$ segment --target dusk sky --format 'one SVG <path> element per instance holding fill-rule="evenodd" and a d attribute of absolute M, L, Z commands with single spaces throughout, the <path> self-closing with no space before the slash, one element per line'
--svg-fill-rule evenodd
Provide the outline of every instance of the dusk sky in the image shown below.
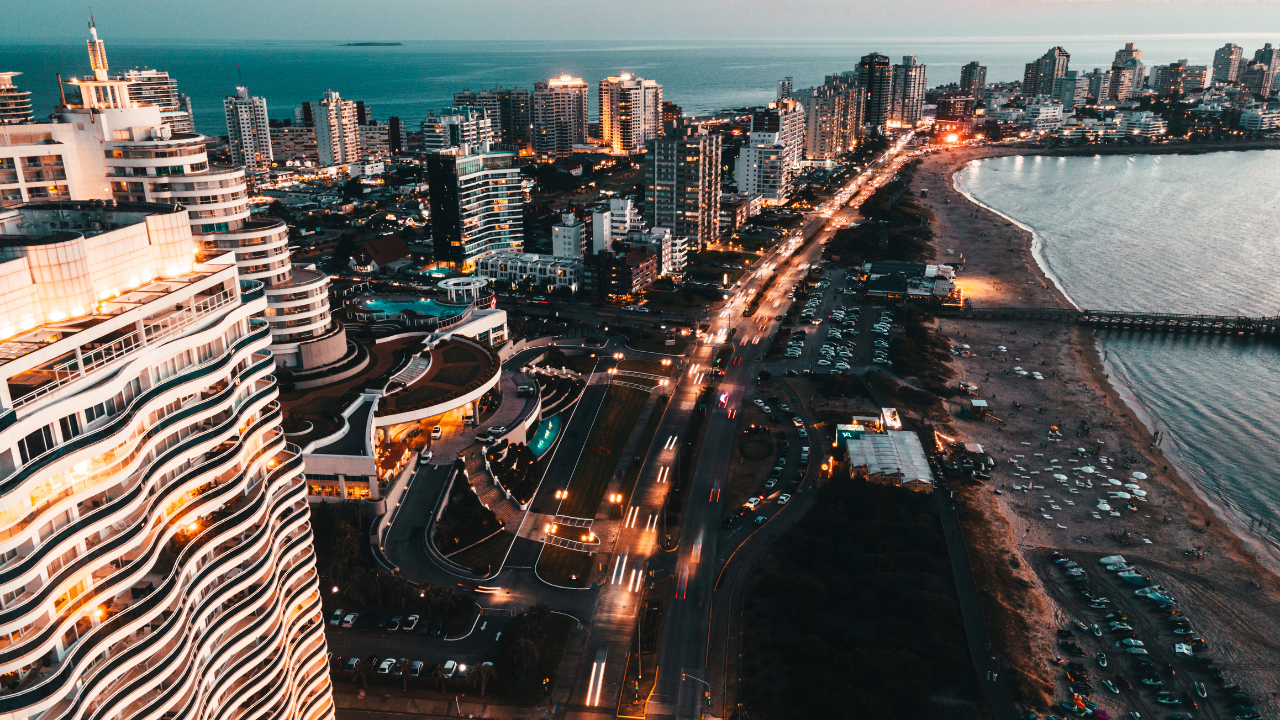
<path fill-rule="evenodd" d="M 1227 34 L 1242 39 L 1280 37 L 1280 3 L 1243 0 L 1227 2 L 1183 2 L 1175 0 L 848 0 L 843 2 L 815 0 L 501 0 L 380 0 L 376 2 L 341 0 L 223 0 L 202 3 L 138 0 L 127 3 L 102 1 L 93 6 L 103 28 L 113 38 L 163 38 L 321 40 L 597 40 L 660 41 L 735 40 L 827 40 L 883 38 L 953 39 L 1011 37 L 1069 40 L 1073 36 L 1185 36 L 1189 39 Z M 4 0 L 0 39 L 83 38 L 88 6 L 85 0 Z"/>

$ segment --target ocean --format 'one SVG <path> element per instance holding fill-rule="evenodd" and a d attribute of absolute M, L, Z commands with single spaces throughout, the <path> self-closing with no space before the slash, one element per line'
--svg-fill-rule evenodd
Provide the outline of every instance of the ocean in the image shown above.
<path fill-rule="evenodd" d="M 1187 155 L 1119 155 L 1084 157 L 1002 157 L 973 162 L 958 175 L 957 184 L 975 199 L 1032 229 L 1037 262 L 1072 301 L 1081 308 L 1263 316 L 1280 315 L 1280 187 L 1274 182 L 1280 150 Z M 1167 431 L 1163 449 L 1180 472 L 1248 525 L 1250 517 L 1280 523 L 1280 475 L 1276 469 L 1276 423 L 1280 416 L 1280 343 L 1232 336 L 1099 332 L 1098 345 L 1123 395 L 1150 429 Z M 1280 540 L 1280 526 L 1268 540 Z"/>
<path fill-rule="evenodd" d="M 657 44 L 593 42 L 409 42 L 393 47 L 345 47 L 336 42 L 113 40 L 107 23 L 100 27 L 112 71 L 142 66 L 168 71 L 193 102 L 196 130 L 209 134 L 226 134 L 222 101 L 238 84 L 267 99 L 270 117 L 288 119 L 303 101 L 317 101 L 327 89 L 337 90 L 345 98 L 365 101 L 379 121 L 395 115 L 412 126 L 451 102 L 453 92 L 503 86 L 532 88 L 535 81 L 564 73 L 584 78 L 592 88 L 591 113 L 596 114 L 595 88 L 601 78 L 625 71 L 661 82 L 665 98 L 693 114 L 764 104 L 776 97 L 776 81 L 791 75 L 797 88 L 821 84 L 826 76 L 855 68 L 860 56 L 881 51 L 895 62 L 912 53 L 927 65 L 928 86 L 958 81 L 961 66 L 976 59 L 988 67 L 988 82 L 1021 80 L 1024 64 L 1059 43 L 1072 53 L 1071 68 L 1109 67 L 1115 52 L 1126 40 L 1139 42 L 1149 65 L 1188 57 L 1192 63 L 1211 63 L 1213 50 L 1231 38 L 1136 38 L 1102 37 L 1049 39 L 851 40 L 844 42 L 761 42 L 682 44 Z M 0 44 L 0 70 L 25 73 L 15 81 L 32 93 L 37 117 L 51 113 L 58 100 L 57 72 L 65 78 L 89 74 L 85 41 L 25 43 L 7 40 Z"/>

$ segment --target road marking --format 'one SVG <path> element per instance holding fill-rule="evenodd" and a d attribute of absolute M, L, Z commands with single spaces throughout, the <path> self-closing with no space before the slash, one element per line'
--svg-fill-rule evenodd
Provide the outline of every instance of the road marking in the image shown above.
<path fill-rule="evenodd" d="M 495 641 L 499 641 L 502 634 L 502 632 L 500 631 L 496 633 Z"/>
<path fill-rule="evenodd" d="M 611 584 L 620 584 L 625 576 L 625 569 L 627 561 L 627 555 L 625 554 L 617 559 L 614 570 L 611 577 Z"/>
<path fill-rule="evenodd" d="M 481 631 L 485 630 L 485 629 L 487 625 L 487 621 L 486 621 L 482 623 L 480 629 Z"/>

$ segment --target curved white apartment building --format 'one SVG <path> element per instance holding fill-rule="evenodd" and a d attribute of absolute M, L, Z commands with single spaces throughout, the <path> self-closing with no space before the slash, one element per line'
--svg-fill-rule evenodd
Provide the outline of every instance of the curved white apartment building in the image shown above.
<path fill-rule="evenodd" d="M 282 436 L 269 325 L 254 317 L 269 308 L 262 283 L 238 277 L 239 261 L 229 253 L 196 263 L 187 212 L 169 204 L 99 201 L 30 203 L 0 210 L 0 574 L 0 719 L 238 720 L 288 718 L 315 720 L 333 717 L 321 608 L 300 454 Z"/>
<path fill-rule="evenodd" d="M 73 79 L 66 84 L 73 92 L 58 109 L 59 121 L 76 126 L 81 153 L 102 158 L 103 194 L 120 202 L 153 202 L 186 206 L 191 227 L 203 256 L 210 257 L 233 251 L 241 278 L 261 282 L 265 287 L 273 353 L 281 365 L 322 375 L 325 369 L 348 364 L 359 352 L 354 344 L 348 344 L 342 324 L 332 318 L 328 299 L 329 277 L 311 267 L 292 267 L 288 245 L 288 227 L 281 219 L 252 219 L 245 170 L 241 167 L 211 165 L 204 146 L 213 139 L 191 133 L 175 133 L 163 122 L 160 107 L 135 101 L 130 95 L 134 80 L 107 78 L 105 48 L 94 32 L 90 45 L 90 59 L 96 73 L 94 78 Z"/>

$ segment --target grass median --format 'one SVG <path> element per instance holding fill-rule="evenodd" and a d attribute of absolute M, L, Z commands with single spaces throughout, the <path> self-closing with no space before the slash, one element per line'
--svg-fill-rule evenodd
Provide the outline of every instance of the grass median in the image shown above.
<path fill-rule="evenodd" d="M 567 587 L 584 588 L 588 586 L 593 566 L 593 554 L 545 544 L 536 564 L 536 571 L 539 578 L 550 584 Z"/>
<path fill-rule="evenodd" d="M 637 389 L 611 385 L 593 425 L 568 487 L 569 496 L 560 507 L 559 513 L 568 516 L 590 518 L 594 517 L 641 412 L 650 394 Z"/>

